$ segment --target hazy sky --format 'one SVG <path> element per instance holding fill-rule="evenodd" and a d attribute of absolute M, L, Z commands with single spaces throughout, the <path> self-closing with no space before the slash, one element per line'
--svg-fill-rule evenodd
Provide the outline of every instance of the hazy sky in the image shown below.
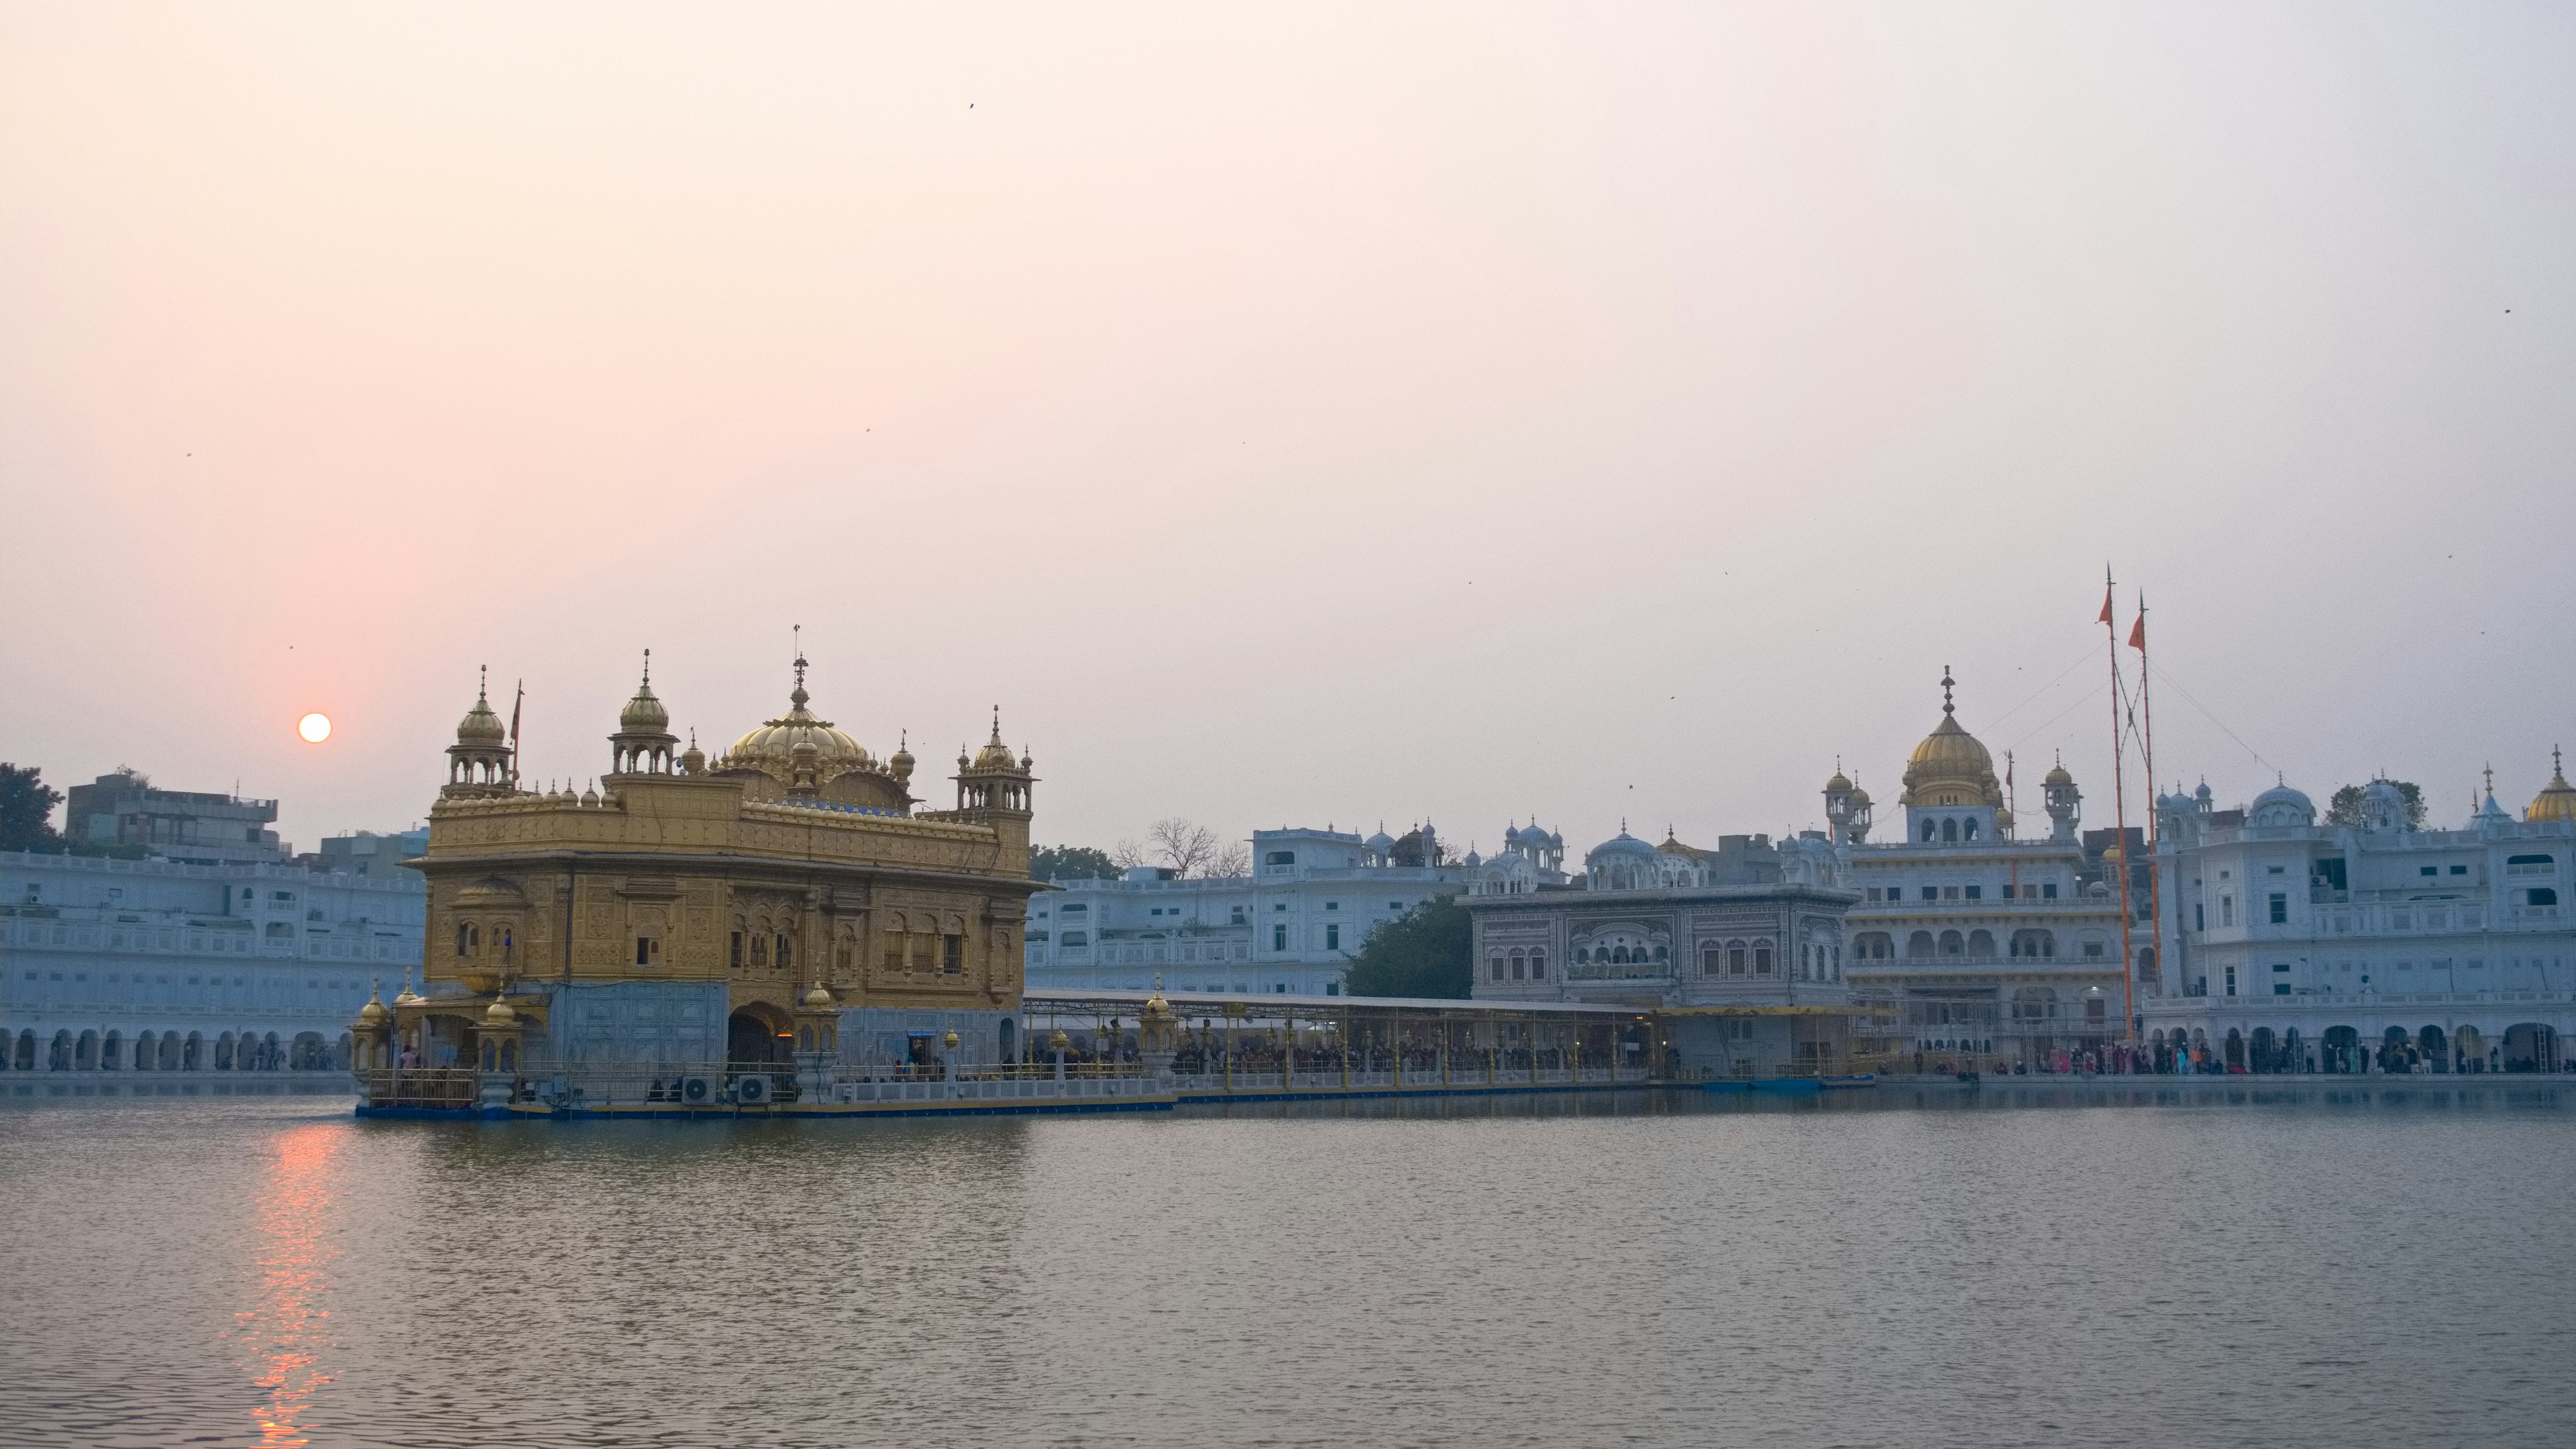
<path fill-rule="evenodd" d="M 2099 826 L 2111 813 L 2099 603 L 2106 560 L 2156 608 L 2158 768 L 2240 801 L 2282 770 L 2315 793 L 2385 768 L 2459 816 L 2483 762 L 2517 810 L 2576 731 L 2576 9 L 2565 5 L 1348 5 L 0 5 L 0 753 L 68 784 L 127 761 L 169 785 L 282 797 L 291 840 L 423 817 L 479 664 L 528 686 L 528 775 L 595 776 L 644 647 L 677 723 L 713 749 L 785 705 L 791 625 L 803 624 L 817 707 L 882 754 L 909 728 L 930 796 L 992 704 L 1039 762 L 1038 838 L 1106 844 L 1174 812 L 1224 827 L 1419 820 L 1485 846 L 1535 811 L 1578 849 L 1630 823 L 1694 838 L 1815 823 L 1837 755 L 1886 803 L 1954 665 L 1963 723 L 2037 772 L 2062 747 Z M 326 746 L 296 740 L 307 709 L 338 721 Z"/>

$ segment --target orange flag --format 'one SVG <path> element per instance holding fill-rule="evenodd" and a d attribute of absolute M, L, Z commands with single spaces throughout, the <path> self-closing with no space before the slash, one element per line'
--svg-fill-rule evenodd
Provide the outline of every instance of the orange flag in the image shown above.
<path fill-rule="evenodd" d="M 2105 599 L 2101 612 L 2097 621 L 2108 625 L 2113 623 L 2113 595 L 2111 587 L 2106 583 Z"/>

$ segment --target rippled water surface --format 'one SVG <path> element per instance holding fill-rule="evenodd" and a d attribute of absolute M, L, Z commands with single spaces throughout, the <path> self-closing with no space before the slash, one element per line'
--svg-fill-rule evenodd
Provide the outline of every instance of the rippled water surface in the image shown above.
<path fill-rule="evenodd" d="M 0 1109 L 0 1439 L 57 1444 L 1267 1444 L 2168 1445 L 2564 1442 L 2576 1433 L 2576 1089 L 2412 1086 L 2346 1091 L 1899 1091 L 1799 1102 L 1647 1096 L 1216 1110 L 1162 1116 L 845 1123 L 363 1124 L 330 1099 L 131 1101 Z"/>

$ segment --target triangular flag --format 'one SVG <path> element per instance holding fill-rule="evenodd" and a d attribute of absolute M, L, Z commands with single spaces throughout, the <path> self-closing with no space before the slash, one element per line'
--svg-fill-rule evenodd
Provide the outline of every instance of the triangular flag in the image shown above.
<path fill-rule="evenodd" d="M 2097 621 L 2108 625 L 2113 623 L 2113 593 L 2110 585 L 2106 583 L 2105 601 Z"/>
<path fill-rule="evenodd" d="M 2143 652 L 2145 649 L 2144 616 L 2142 611 L 2137 618 L 2128 641 L 2130 646 Z"/>

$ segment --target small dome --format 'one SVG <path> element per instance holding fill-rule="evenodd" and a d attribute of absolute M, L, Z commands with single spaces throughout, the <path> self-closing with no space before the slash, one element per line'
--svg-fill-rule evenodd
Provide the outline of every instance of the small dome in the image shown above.
<path fill-rule="evenodd" d="M 2255 826 L 2308 826 L 2314 824 L 2315 812 L 2312 800 L 2302 792 L 2283 783 L 2263 792 L 2254 799 L 2247 811 L 2247 824 Z"/>
<path fill-rule="evenodd" d="M 478 700 L 461 721 L 457 729 L 457 743 L 461 746 L 499 746 L 507 741 L 507 728 L 490 708 L 485 688 L 478 688 Z"/>
<path fill-rule="evenodd" d="M 992 731 L 987 743 L 975 756 L 970 767 L 975 772 L 1012 772 L 1018 768 L 1017 758 L 1003 742 L 999 733 L 998 705 L 994 712 Z"/>
<path fill-rule="evenodd" d="M 670 721 L 667 710 L 649 686 L 649 651 L 647 651 L 644 672 L 637 692 L 621 711 L 619 718 L 621 730 L 631 733 L 651 733 L 665 731 Z"/>
<path fill-rule="evenodd" d="M 1618 835 L 1594 847 L 1586 856 L 1587 864 L 1603 859 L 1620 858 L 1651 860 L 1658 854 L 1655 847 L 1628 833 L 1624 828 Z"/>
<path fill-rule="evenodd" d="M 913 772 L 917 761 L 908 749 L 908 734 L 899 738 L 899 746 L 897 751 L 888 761 L 889 768 L 898 780 L 908 779 Z"/>
<path fill-rule="evenodd" d="M 358 1014 L 357 1019 L 360 1023 L 371 1026 L 381 1024 L 390 1014 L 381 999 L 380 989 L 372 994 L 368 1002 L 363 1005 Z"/>
<path fill-rule="evenodd" d="M 1944 690 L 1943 719 L 1910 755 L 1903 777 L 1906 792 L 1902 802 L 1908 806 L 1928 806 L 1946 804 L 1975 804 L 2001 806 L 2004 802 L 1988 749 L 1957 723 L 1950 694 L 1955 682 L 1946 670 L 1941 684 Z"/>
<path fill-rule="evenodd" d="M 496 997 L 484 1014 L 484 1022 L 487 1027 L 501 1028 L 516 1025 L 517 1015 L 507 1002 Z"/>
<path fill-rule="evenodd" d="M 2557 751 L 2553 750 L 2553 774 L 2550 780 L 2534 798 L 2526 810 L 2524 819 L 2531 823 L 2576 821 L 2576 786 L 2571 786 L 2564 776 L 2563 767 Z"/>
<path fill-rule="evenodd" d="M 818 982 L 802 997 L 802 1004 L 808 1008 L 823 1009 L 831 1008 L 836 1004 L 831 992 Z"/>
<path fill-rule="evenodd" d="M 395 998 L 396 1006 L 419 1004 L 427 999 L 407 986 Z"/>
<path fill-rule="evenodd" d="M 944 1033 L 940 1040 L 943 1047 L 953 1051 L 959 1046 L 961 1038 L 952 1027 Z"/>
<path fill-rule="evenodd" d="M 1828 792 L 1847 792 L 1853 788 L 1853 782 L 1838 769 L 1827 781 L 1824 788 Z"/>
<path fill-rule="evenodd" d="M 2049 786 L 2064 786 L 2073 784 L 2073 778 L 2060 761 L 2045 775 L 2043 783 Z"/>
<path fill-rule="evenodd" d="M 1868 806 L 1871 802 L 1871 798 L 1865 790 L 1855 785 L 1852 789 L 1850 795 L 1850 802 L 1856 806 Z"/>
<path fill-rule="evenodd" d="M 1382 828 L 1363 842 L 1365 850 L 1379 856 L 1390 854 L 1396 843 Z"/>

